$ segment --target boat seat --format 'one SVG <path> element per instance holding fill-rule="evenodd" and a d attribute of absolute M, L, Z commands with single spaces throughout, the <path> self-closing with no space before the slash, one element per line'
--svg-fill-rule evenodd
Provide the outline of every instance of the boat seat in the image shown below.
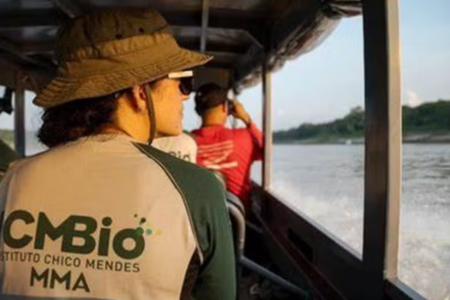
<path fill-rule="evenodd" d="M 245 216 L 245 208 L 242 202 L 237 196 L 232 193 L 228 191 L 226 193 L 226 198 L 227 202 L 234 206 Z"/>
<path fill-rule="evenodd" d="M 232 223 L 235 248 L 237 281 L 238 287 L 241 280 L 242 274 L 242 266 L 254 272 L 259 275 L 264 277 L 290 292 L 302 298 L 299 299 L 309 299 L 309 293 L 292 283 L 246 257 L 244 254 L 246 234 L 246 227 L 247 225 L 245 217 L 245 210 L 244 206 L 239 198 L 230 192 L 226 192 L 226 203 Z"/>
<path fill-rule="evenodd" d="M 235 251 L 238 259 L 243 256 L 245 244 L 246 228 L 245 210 L 244 206 L 239 198 L 230 192 L 226 192 L 226 205 L 228 209 L 233 226 L 233 234 L 235 241 Z"/>
<path fill-rule="evenodd" d="M 212 171 L 212 172 L 222 184 L 224 188 L 226 191 L 226 202 L 235 207 L 245 216 L 245 208 L 241 200 L 235 195 L 227 190 L 226 185 L 226 180 L 225 176 L 221 173 L 217 171 Z"/>

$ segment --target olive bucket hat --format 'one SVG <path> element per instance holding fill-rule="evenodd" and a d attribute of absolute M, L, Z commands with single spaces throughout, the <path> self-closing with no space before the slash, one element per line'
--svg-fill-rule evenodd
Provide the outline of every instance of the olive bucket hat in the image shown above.
<path fill-rule="evenodd" d="M 46 108 L 57 106 L 78 99 L 94 98 L 108 95 L 135 85 L 139 85 L 162 78 L 170 73 L 184 70 L 202 65 L 209 61 L 212 57 L 193 52 L 179 47 L 176 41 L 170 32 L 167 22 L 155 9 L 145 9 L 130 9 L 110 10 L 92 13 L 73 20 L 59 30 L 56 46 L 56 53 L 58 61 L 57 75 L 48 85 L 33 101 L 37 105 Z"/>

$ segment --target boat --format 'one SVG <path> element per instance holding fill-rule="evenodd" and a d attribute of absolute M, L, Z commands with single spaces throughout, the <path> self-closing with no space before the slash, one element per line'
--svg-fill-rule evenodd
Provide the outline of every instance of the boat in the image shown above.
<path fill-rule="evenodd" d="M 399 233 L 399 213 L 401 173 L 401 109 L 399 61 L 400 57 L 398 0 L 300 0 L 296 1 L 282 0 L 275 1 L 253 0 L 211 0 L 193 1 L 171 0 L 103 0 L 5 0 L 0 3 L 0 84 L 14 90 L 15 128 L 15 148 L 20 156 L 25 156 L 25 90 L 38 92 L 55 72 L 56 62 L 53 51 L 56 30 L 62 22 L 93 11 L 117 7 L 154 7 L 169 21 L 180 46 L 214 55 L 216 60 L 196 71 L 196 86 L 213 81 L 237 93 L 262 81 L 263 126 L 265 151 L 263 161 L 262 184 L 253 186 L 254 209 L 249 225 L 240 217 L 239 204 L 230 207 L 231 217 L 241 226 L 239 238 L 248 233 L 244 251 L 241 239 L 237 245 L 239 266 L 257 273 L 289 292 L 291 299 L 356 300 L 419 300 L 424 298 L 397 277 Z M 365 77 L 365 169 L 364 226 L 362 254 L 356 252 L 331 233 L 294 207 L 276 196 L 271 190 L 272 162 L 272 106 L 276 106 L 271 97 L 271 75 L 289 61 L 311 51 L 332 33 L 342 18 L 357 16 L 363 14 Z M 263 261 L 269 259 L 275 267 L 268 268 L 251 252 L 250 248 L 264 250 Z"/>

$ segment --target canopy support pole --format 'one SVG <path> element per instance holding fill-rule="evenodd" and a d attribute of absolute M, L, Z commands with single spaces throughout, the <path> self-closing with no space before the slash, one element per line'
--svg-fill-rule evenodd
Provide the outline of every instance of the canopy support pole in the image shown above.
<path fill-rule="evenodd" d="M 266 64 L 264 60 L 262 67 L 263 108 L 263 123 L 264 145 L 263 157 L 262 170 L 262 185 L 265 190 L 267 190 L 271 187 L 272 165 L 272 154 L 273 150 L 272 139 L 272 109 L 271 86 L 271 73 L 267 69 Z"/>
<path fill-rule="evenodd" d="M 364 56 L 365 68 L 365 106 L 366 110 L 365 127 L 365 189 L 364 212 L 363 251 L 363 264 L 366 277 L 366 285 L 364 289 L 367 293 L 363 298 L 369 300 L 379 300 L 384 299 L 385 279 L 395 279 L 397 274 L 397 266 L 401 188 L 401 169 L 402 125 L 401 102 L 400 73 L 400 54 L 398 0 L 382 0 L 378 1 L 363 1 Z"/>
<path fill-rule="evenodd" d="M 15 86 L 14 109 L 14 138 L 15 148 L 16 152 L 21 156 L 19 157 L 25 157 L 25 91 L 22 78 L 22 71 L 16 71 L 15 80 Z"/>
<path fill-rule="evenodd" d="M 202 3 L 202 23 L 201 32 L 200 51 L 201 53 L 205 53 L 206 49 L 207 39 L 207 32 L 209 20 L 209 0 L 203 0 Z"/>

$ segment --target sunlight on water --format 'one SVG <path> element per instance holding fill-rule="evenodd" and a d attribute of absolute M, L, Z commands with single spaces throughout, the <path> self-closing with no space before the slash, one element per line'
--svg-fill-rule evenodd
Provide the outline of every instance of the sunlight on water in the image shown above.
<path fill-rule="evenodd" d="M 450 300 L 450 148 L 446 145 L 405 145 L 403 153 L 403 186 L 399 259 L 399 278 L 429 300 Z M 365 149 L 361 146 L 327 146 L 275 146 L 273 166 L 273 186 L 276 194 L 319 223 L 358 252 L 362 251 L 364 167 L 363 158 Z M 260 171 L 256 167 L 251 177 L 260 179 Z"/>

